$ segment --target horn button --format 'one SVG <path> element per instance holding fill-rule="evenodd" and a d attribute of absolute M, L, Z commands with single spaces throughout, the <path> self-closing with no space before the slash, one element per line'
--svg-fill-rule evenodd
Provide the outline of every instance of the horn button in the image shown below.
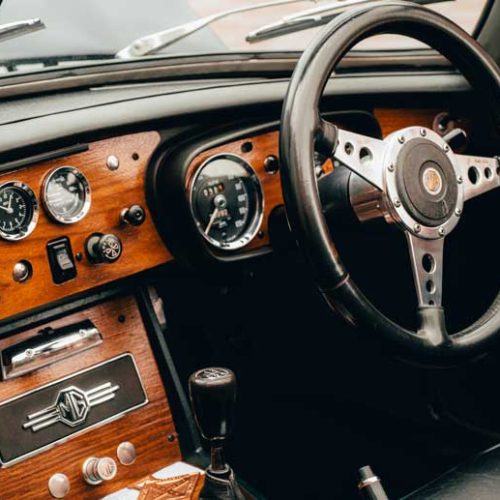
<path fill-rule="evenodd" d="M 396 181 L 398 194 L 404 207 L 411 217 L 425 226 L 434 227 L 444 224 L 451 216 L 457 203 L 458 189 L 456 182 L 456 175 L 452 163 L 444 151 L 436 144 L 428 139 L 420 138 L 415 138 L 408 141 L 399 151 L 396 162 Z"/>

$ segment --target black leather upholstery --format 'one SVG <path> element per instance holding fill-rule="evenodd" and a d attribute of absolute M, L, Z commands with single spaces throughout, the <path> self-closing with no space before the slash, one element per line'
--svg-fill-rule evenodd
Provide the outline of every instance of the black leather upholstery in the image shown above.
<path fill-rule="evenodd" d="M 402 500 L 433 500 L 488 500 L 500 498 L 500 444 L 478 455 L 471 460 L 455 468 L 407 496 Z"/>

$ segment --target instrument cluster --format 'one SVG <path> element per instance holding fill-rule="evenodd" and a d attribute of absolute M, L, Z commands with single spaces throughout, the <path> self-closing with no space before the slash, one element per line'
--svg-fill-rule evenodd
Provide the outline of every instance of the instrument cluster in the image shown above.
<path fill-rule="evenodd" d="M 62 224 L 70 224 L 75 223 L 83 219 L 90 209 L 91 201 L 91 191 L 89 182 L 83 173 L 77 168 L 70 166 L 61 166 L 48 173 L 43 183 L 41 197 L 43 207 L 48 215 L 54 222 Z M 17 181 L 11 181 L 0 184 L 0 238 L 10 241 L 15 241 L 23 239 L 30 235 L 35 229 L 38 221 L 40 204 L 35 193 L 27 184 Z"/>
<path fill-rule="evenodd" d="M 263 215 L 263 196 L 262 189 L 258 176 L 250 164 L 239 156 L 232 154 L 219 154 L 209 158 L 198 170 L 192 182 L 190 192 L 190 205 L 193 218 L 200 233 L 211 245 L 222 250 L 234 250 L 242 248 L 254 238 L 260 227 Z"/>

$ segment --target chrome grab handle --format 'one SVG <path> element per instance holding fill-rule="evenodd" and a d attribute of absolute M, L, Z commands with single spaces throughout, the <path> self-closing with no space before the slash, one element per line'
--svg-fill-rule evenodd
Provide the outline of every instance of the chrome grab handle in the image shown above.
<path fill-rule="evenodd" d="M 101 333 L 89 319 L 56 329 L 46 328 L 40 331 L 33 337 L 8 347 L 0 352 L 0 359 L 2 379 L 5 380 L 15 378 L 76 354 L 102 343 L 103 339 Z"/>

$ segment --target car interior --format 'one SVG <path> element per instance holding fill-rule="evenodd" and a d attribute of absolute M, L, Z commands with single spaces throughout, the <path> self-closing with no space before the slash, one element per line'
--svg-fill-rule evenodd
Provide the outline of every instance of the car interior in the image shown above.
<path fill-rule="evenodd" d="M 155 15 L 153 3 L 114 6 L 124 29 L 115 28 L 103 2 L 25 2 L 25 11 L 6 0 L 0 9 L 0 499 L 241 500 L 246 499 L 500 499 L 500 409 L 496 380 L 500 373 L 499 223 L 495 223 L 500 191 L 500 0 L 277 0 L 164 2 L 174 17 Z M 51 33 L 50 15 L 68 15 L 94 41 L 87 57 L 72 49 L 82 36 L 68 25 Z M 100 35 L 119 41 L 109 54 Z M 147 32 L 146 17 L 164 29 Z M 222 48 L 226 37 L 236 40 L 236 47 Z M 288 50 L 292 40 L 300 40 L 301 50 Z M 385 45 L 369 46 L 370 40 L 386 40 Z"/>

